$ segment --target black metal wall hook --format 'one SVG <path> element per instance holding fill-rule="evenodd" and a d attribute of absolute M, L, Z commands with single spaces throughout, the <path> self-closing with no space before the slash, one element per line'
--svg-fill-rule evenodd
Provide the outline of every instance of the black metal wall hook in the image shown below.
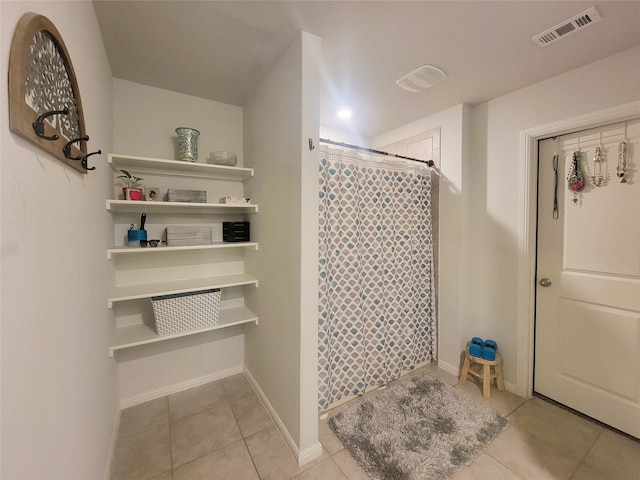
<path fill-rule="evenodd" d="M 81 163 L 82 167 L 86 169 L 87 170 L 94 170 L 97 168 L 95 167 L 88 167 L 88 165 L 87 160 L 89 156 L 99 154 L 97 155 L 101 154 L 101 150 L 98 150 L 98 151 L 90 153 L 86 155 L 82 158 Z"/>
<path fill-rule="evenodd" d="M 38 137 L 48 140 L 52 141 L 56 140 L 60 137 L 56 134 L 52 136 L 46 136 L 44 132 L 45 127 L 44 120 L 49 117 L 55 115 L 69 115 L 69 110 L 66 106 L 61 110 L 54 110 L 46 112 L 40 115 L 32 125 L 35 132 Z"/>
<path fill-rule="evenodd" d="M 63 152 L 65 157 L 71 160 L 81 160 L 84 158 L 79 156 L 77 157 L 72 157 L 71 154 L 71 145 L 74 143 L 84 141 L 89 141 L 89 135 L 85 135 L 82 137 L 70 140 L 63 148 Z"/>

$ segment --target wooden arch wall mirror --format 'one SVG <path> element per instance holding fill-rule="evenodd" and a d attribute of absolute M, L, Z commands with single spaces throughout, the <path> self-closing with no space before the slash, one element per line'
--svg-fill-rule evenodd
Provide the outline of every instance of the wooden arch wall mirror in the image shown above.
<path fill-rule="evenodd" d="M 49 19 L 36 13 L 26 13 L 18 22 L 11 46 L 9 64 L 9 122 L 10 130 L 83 174 L 96 167 L 87 167 L 87 156 L 102 152 L 87 153 L 87 140 L 81 99 L 74 70 L 66 47 L 57 29 Z"/>

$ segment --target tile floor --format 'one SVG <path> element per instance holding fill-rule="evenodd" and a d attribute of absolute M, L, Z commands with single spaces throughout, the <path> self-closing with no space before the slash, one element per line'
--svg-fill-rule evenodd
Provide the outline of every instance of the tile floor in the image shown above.
<path fill-rule="evenodd" d="M 199 480 L 364 480 L 368 479 L 324 421 L 319 422 L 320 440 L 324 448 L 321 457 L 302 467 L 298 467 L 276 427 L 243 375 L 238 375 L 123 410 L 112 467 L 112 480 Z M 498 392 L 493 386 L 491 398 L 484 401 L 479 386 L 471 381 L 462 386 L 456 377 L 431 364 L 409 375 L 425 372 L 487 404 L 509 419 L 510 425 L 475 461 L 457 474 L 454 480 L 541 480 L 545 479 L 598 480 L 640 480 L 640 442 L 618 434 L 537 398 L 525 400 L 506 392 Z M 349 403 L 329 411 L 329 417 L 347 408 Z M 353 403 L 376 393 L 371 391 Z"/>

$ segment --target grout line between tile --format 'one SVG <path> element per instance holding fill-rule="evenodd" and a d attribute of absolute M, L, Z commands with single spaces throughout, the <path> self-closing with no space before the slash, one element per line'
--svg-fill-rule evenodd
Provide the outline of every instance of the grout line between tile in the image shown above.
<path fill-rule="evenodd" d="M 224 383 L 222 383 L 222 387 L 225 395 L 226 400 L 229 405 L 230 410 L 239 432 L 243 443 L 251 460 L 255 472 L 257 477 L 261 480 L 262 478 L 258 469 L 252 453 L 248 446 L 247 441 L 247 437 L 244 436 L 237 420 L 236 415 L 231 406 L 231 400 L 229 397 L 228 393 L 224 387 Z M 250 392 L 238 398 L 243 398 L 246 396 L 250 395 Z M 255 434 L 250 436 L 256 435 Z"/>
<path fill-rule="evenodd" d="M 168 395 L 164 398 L 166 398 L 167 408 L 167 413 L 169 432 L 169 451 L 171 471 L 172 478 L 173 478 L 175 471 L 174 473 L 173 454 L 172 450 L 173 440 L 172 423 L 170 417 L 169 404 L 169 400 Z"/>
<path fill-rule="evenodd" d="M 576 469 L 577 470 L 582 464 L 596 471 L 608 479 L 614 480 L 607 472 L 603 472 L 599 466 L 588 464 L 585 462 L 588 456 L 595 447 L 597 442 L 606 431 L 604 427 L 603 429 L 596 438 L 591 446 L 584 456 L 581 460 Z M 574 470 L 573 474 L 577 473 Z"/>
<path fill-rule="evenodd" d="M 257 477 L 261 480 L 262 478 L 259 471 L 258 470 L 256 463 L 246 441 L 246 438 L 243 437 L 242 440 L 248 453 L 255 471 Z"/>

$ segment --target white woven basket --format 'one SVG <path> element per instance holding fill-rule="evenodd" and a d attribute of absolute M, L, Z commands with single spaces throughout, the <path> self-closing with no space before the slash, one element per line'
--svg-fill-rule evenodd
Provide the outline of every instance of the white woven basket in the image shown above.
<path fill-rule="evenodd" d="M 157 335 L 165 335 L 173 333 L 204 328 L 217 324 L 219 319 L 220 299 L 221 293 L 219 288 L 205 291 L 151 297 L 156 326 Z"/>

